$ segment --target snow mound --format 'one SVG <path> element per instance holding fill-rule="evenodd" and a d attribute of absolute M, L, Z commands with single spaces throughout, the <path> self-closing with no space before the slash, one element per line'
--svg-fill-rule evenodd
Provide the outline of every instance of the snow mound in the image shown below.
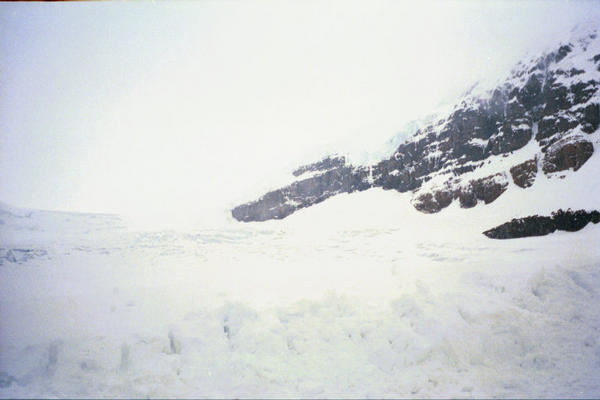
<path fill-rule="evenodd" d="M 2 337 L 0 341 L 0 398 L 60 397 L 249 397 L 253 398 L 314 397 L 374 398 L 391 397 L 598 397 L 600 365 L 600 311 L 595 306 L 600 289 L 600 226 L 590 225 L 576 233 L 557 232 L 546 237 L 507 241 L 489 240 L 480 233 L 511 214 L 507 205 L 468 210 L 452 206 L 436 215 L 419 214 L 409 203 L 405 194 L 375 189 L 354 195 L 342 195 L 283 220 L 228 229 L 180 231 L 142 231 L 122 227 L 121 221 L 109 219 L 103 230 L 81 231 L 81 221 L 73 220 L 50 226 L 32 225 L 26 236 L 15 220 L 3 228 L 2 249 L 42 249 L 45 254 L 0 265 Z M 48 219 L 52 213 L 32 214 L 31 219 Z M 530 193 L 515 190 L 513 195 Z"/>

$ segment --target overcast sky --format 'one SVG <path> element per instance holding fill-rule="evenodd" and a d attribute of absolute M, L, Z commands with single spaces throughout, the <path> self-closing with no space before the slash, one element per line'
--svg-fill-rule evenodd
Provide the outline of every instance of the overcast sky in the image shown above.
<path fill-rule="evenodd" d="M 247 200 L 273 186 L 282 173 L 327 151 L 373 147 L 394 135 L 402 124 L 456 98 L 463 90 L 477 80 L 504 75 L 525 53 L 540 51 L 582 19 L 598 18 L 599 2 L 533 2 L 301 1 L 223 1 L 183 2 L 103 2 L 60 4 L 36 3 L 0 4 L 0 200 L 16 206 L 49 209 L 155 215 L 219 213 L 240 201 Z"/>

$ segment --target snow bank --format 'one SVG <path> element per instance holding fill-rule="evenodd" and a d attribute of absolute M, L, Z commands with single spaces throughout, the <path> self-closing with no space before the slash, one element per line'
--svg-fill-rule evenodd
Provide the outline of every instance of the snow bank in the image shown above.
<path fill-rule="evenodd" d="M 489 240 L 480 232 L 514 212 L 500 203 L 468 210 L 452 206 L 437 215 L 420 214 L 411 207 L 406 194 L 374 190 L 352 195 L 342 195 L 280 221 L 209 230 L 183 231 L 151 231 L 128 228 L 108 216 L 55 216 L 53 228 L 38 221 L 24 234 L 22 221 L 4 223 L 2 249 L 41 249 L 46 253 L 20 262 L 1 260 L 0 318 L 3 322 L 0 344 L 0 397 L 262 397 L 572 397 L 599 397 L 600 389 L 597 379 L 600 369 L 600 310 L 595 306 L 600 290 L 600 227 L 591 225 L 576 233 L 557 232 L 546 237 L 504 241 Z"/>

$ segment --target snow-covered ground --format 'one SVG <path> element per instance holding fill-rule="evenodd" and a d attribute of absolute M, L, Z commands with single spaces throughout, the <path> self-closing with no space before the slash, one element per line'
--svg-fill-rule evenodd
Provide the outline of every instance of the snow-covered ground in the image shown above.
<path fill-rule="evenodd" d="M 571 195 L 542 196 L 549 184 L 544 176 L 526 191 L 513 185 L 493 204 L 463 211 L 456 203 L 437 215 L 419 214 L 410 204 L 410 195 L 376 189 L 350 195 L 341 195 L 279 221 L 251 224 L 229 223 L 215 229 L 177 230 L 142 230 L 114 216 L 30 211 L 2 206 L 0 240 L 0 397 L 345 397 L 600 397 L 600 226 L 591 225 L 576 233 L 558 232 L 545 237 L 500 241 L 486 238 L 481 232 L 513 217 L 527 215 L 532 209 L 551 209 L 579 197 L 578 205 L 593 204 L 597 189 L 579 181 L 592 176 L 599 158 L 596 153 L 580 171 L 563 179 L 553 179 L 553 192 Z"/>

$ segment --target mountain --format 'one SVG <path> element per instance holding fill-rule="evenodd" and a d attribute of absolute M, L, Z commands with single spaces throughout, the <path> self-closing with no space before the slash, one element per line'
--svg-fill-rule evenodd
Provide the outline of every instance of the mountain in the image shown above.
<path fill-rule="evenodd" d="M 16 233 L 29 237 L 41 232 L 54 232 L 58 227 L 68 226 L 70 230 L 79 234 L 119 228 L 120 229 L 124 228 L 124 223 L 119 215 L 109 214 L 43 210 L 15 207 L 0 201 L 0 241 L 4 246 L 9 240 L 8 235 L 1 231 L 10 232 L 10 237 L 20 236 Z M 2 247 L 0 244 L 0 265 L 2 257 Z"/>
<path fill-rule="evenodd" d="M 474 87 L 450 111 L 417 130 L 415 134 L 400 144 L 392 155 L 373 165 L 352 165 L 342 156 L 331 156 L 317 162 L 300 167 L 294 171 L 295 181 L 290 185 L 267 193 L 257 200 L 237 206 L 231 212 L 236 220 L 245 222 L 282 219 L 300 209 L 312 206 L 338 194 L 362 191 L 377 187 L 402 192 L 412 192 L 412 205 L 423 213 L 437 213 L 457 200 L 462 209 L 492 203 L 513 185 L 525 190 L 532 187 L 540 173 L 555 181 L 579 170 L 593 156 L 600 139 L 600 40 L 594 28 L 571 40 L 557 44 L 554 50 L 518 64 L 504 80 L 491 90 L 484 91 Z"/>

